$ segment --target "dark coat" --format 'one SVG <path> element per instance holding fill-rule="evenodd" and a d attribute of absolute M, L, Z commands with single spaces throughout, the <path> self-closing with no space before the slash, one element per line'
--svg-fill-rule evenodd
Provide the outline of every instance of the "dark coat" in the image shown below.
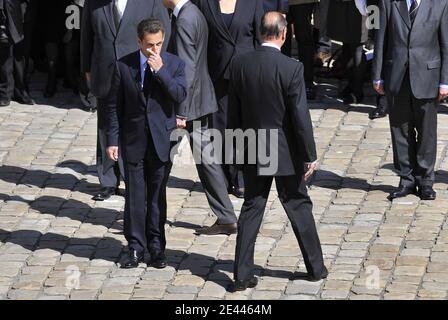
<path fill-rule="evenodd" d="M 313 162 L 317 159 L 311 119 L 307 103 L 302 63 L 283 55 L 279 50 L 269 47 L 260 47 L 256 51 L 238 56 L 232 61 L 229 100 L 229 127 L 235 129 L 239 128 L 244 130 L 251 129 L 256 130 L 257 141 L 248 142 L 248 146 L 253 143 L 265 141 L 268 150 L 268 154 L 277 154 L 278 168 L 275 173 L 265 174 L 260 170 L 265 167 L 257 152 L 257 166 L 259 175 L 285 176 L 303 174 L 304 162 Z M 268 133 L 265 140 L 262 135 L 259 141 L 259 129 L 278 129 L 278 150 L 270 149 L 270 141 L 273 136 Z"/>
<path fill-rule="evenodd" d="M 126 162 L 136 163 L 144 159 L 148 143 L 148 137 L 147 128 L 149 128 L 155 149 L 160 160 L 164 162 L 169 161 L 170 149 L 170 135 L 176 126 L 175 106 L 183 101 L 186 96 L 185 63 L 177 57 L 166 52 L 162 52 L 161 56 L 164 66 L 151 78 L 151 91 L 147 100 L 143 94 L 141 86 L 140 61 L 140 53 L 137 51 L 120 59 L 116 64 L 111 93 L 108 99 L 107 107 L 108 111 L 108 127 L 107 132 L 108 146 L 116 146 L 121 145 L 123 158 Z"/>
<path fill-rule="evenodd" d="M 327 24 L 327 34 L 331 39 L 351 44 L 358 44 L 366 42 L 368 38 L 368 30 L 365 23 L 366 17 L 361 15 L 356 6 L 354 0 L 331 0 L 330 3 Z"/>

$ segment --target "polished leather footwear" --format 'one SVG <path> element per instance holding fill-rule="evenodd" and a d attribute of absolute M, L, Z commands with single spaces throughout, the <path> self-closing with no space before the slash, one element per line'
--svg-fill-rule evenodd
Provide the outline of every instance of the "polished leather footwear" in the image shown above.
<path fill-rule="evenodd" d="M 209 227 L 204 227 L 197 230 L 195 232 L 196 235 L 214 235 L 225 234 L 229 235 L 232 234 L 236 234 L 237 230 L 237 225 L 236 223 L 230 224 L 220 224 L 216 223 Z"/>
<path fill-rule="evenodd" d="M 422 200 L 435 200 L 436 198 L 436 193 L 431 186 L 424 186 L 419 188 L 419 196 L 421 199 Z"/>
<path fill-rule="evenodd" d="M 350 94 L 345 94 L 343 97 L 343 103 L 347 105 L 352 104 L 358 104 L 362 102 L 364 98 L 364 95 L 360 95 L 358 96 L 352 93 L 348 93 Z"/>
<path fill-rule="evenodd" d="M 5 107 L 10 105 L 10 100 L 0 100 L 0 107 Z"/>
<path fill-rule="evenodd" d="M 383 108 L 377 107 L 379 108 L 377 108 L 369 113 L 369 118 L 372 120 L 386 117 L 387 115 L 387 111 Z"/>
<path fill-rule="evenodd" d="M 318 276 L 313 275 L 309 274 L 307 278 L 307 281 L 313 282 L 317 282 L 323 279 L 327 278 L 328 274 L 328 271 L 326 267 L 324 267 L 322 274 Z"/>
<path fill-rule="evenodd" d="M 405 197 L 408 195 L 417 193 L 415 187 L 406 187 L 402 186 L 400 187 L 389 195 L 387 199 L 391 200 L 398 198 Z"/>
<path fill-rule="evenodd" d="M 35 105 L 35 101 L 30 97 L 29 96 L 27 97 L 17 98 L 16 100 L 19 104 L 28 105 Z"/>
<path fill-rule="evenodd" d="M 144 257 L 143 253 L 139 253 L 135 250 L 130 250 L 128 254 L 128 261 L 127 261 L 120 267 L 124 269 L 137 268 L 140 262 L 143 262 L 144 258 Z"/>
<path fill-rule="evenodd" d="M 231 194 L 238 198 L 244 198 L 244 188 L 232 188 Z"/>
<path fill-rule="evenodd" d="M 234 286 L 234 291 L 243 291 L 247 289 L 248 288 L 252 288 L 256 287 L 258 283 L 258 279 L 255 276 L 250 279 L 245 281 L 237 280 L 235 281 Z"/>
<path fill-rule="evenodd" d="M 116 189 L 118 188 L 110 187 L 105 187 L 101 189 L 100 193 L 99 193 L 92 198 L 93 200 L 98 201 L 103 201 L 109 199 L 111 196 L 116 194 Z"/>
<path fill-rule="evenodd" d="M 151 253 L 151 258 L 150 265 L 155 268 L 160 269 L 162 269 L 166 267 L 167 265 L 167 261 L 164 252 L 160 251 L 156 251 L 156 252 Z"/>

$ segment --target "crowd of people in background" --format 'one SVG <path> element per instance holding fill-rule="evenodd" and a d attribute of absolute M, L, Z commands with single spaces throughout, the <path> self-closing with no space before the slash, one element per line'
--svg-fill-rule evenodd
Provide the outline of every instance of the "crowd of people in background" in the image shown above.
<path fill-rule="evenodd" d="M 389 195 L 390 200 L 417 193 L 422 200 L 433 200 L 437 197 L 433 188 L 437 138 L 437 105 L 448 98 L 448 2 L 444 0 L 100 0 L 0 0 L 0 106 L 8 106 L 12 100 L 25 104 L 34 104 L 28 85 L 29 74 L 38 71 L 46 72 L 47 78 L 41 94 L 50 99 L 58 92 L 58 79 L 63 79 L 63 87 L 85 98 L 90 94 L 95 97 L 98 119 L 97 168 L 101 189 L 92 199 L 101 202 L 119 193 L 120 180 L 126 183 L 124 231 L 129 247 L 129 259 L 122 267 L 134 268 L 142 261 L 145 248 L 151 253 L 151 265 L 157 268 L 166 267 L 164 226 L 166 219 L 166 187 L 172 164 L 169 157 L 171 148 L 170 133 L 175 129 L 185 129 L 192 151 L 210 148 L 209 129 L 213 128 L 224 134 L 225 129 L 255 129 L 276 128 L 280 130 L 278 150 L 281 159 L 276 173 L 264 175 L 260 173 L 261 164 L 240 166 L 205 160 L 195 164 L 211 210 L 218 218 L 213 225 L 196 230 L 197 235 L 238 234 L 235 267 L 235 291 L 257 286 L 253 268 L 254 245 L 272 182 L 275 179 L 282 204 L 290 219 L 304 257 L 310 281 L 317 281 L 327 276 L 305 182 L 317 167 L 317 158 L 307 102 L 320 97 L 315 85 L 323 78 L 336 78 L 346 85 L 339 87 L 338 98 L 346 105 L 365 103 L 366 88 L 375 89 L 376 105 L 369 115 L 372 120 L 389 115 L 395 166 L 401 177 L 398 189 Z M 245 199 L 238 221 L 228 194 Z M 80 14 L 79 28 L 68 28 L 67 21 L 76 11 Z M 369 28 L 370 13 L 379 21 L 379 28 Z"/>

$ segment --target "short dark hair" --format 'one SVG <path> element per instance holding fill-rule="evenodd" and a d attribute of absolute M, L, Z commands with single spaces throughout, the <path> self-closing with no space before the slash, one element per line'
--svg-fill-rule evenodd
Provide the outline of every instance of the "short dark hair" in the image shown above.
<path fill-rule="evenodd" d="M 165 35 L 165 29 L 162 22 L 159 19 L 151 17 L 143 20 L 138 24 L 137 31 L 139 39 L 143 39 L 145 34 L 147 33 L 152 34 L 156 34 L 160 32 L 164 33 Z"/>
<path fill-rule="evenodd" d="M 274 38 L 278 38 L 287 26 L 287 21 L 285 17 L 284 17 L 282 13 L 273 11 L 269 11 L 264 14 L 262 18 L 260 29 L 260 33 L 263 38 L 266 39 Z"/>

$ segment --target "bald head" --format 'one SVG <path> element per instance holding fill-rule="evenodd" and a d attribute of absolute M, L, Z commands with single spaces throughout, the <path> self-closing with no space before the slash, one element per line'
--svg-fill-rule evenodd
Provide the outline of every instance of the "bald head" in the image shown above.
<path fill-rule="evenodd" d="M 269 11 L 263 15 L 260 28 L 260 32 L 263 39 L 265 41 L 279 40 L 283 35 L 286 31 L 287 23 L 286 19 L 282 13 L 273 11 Z"/>

